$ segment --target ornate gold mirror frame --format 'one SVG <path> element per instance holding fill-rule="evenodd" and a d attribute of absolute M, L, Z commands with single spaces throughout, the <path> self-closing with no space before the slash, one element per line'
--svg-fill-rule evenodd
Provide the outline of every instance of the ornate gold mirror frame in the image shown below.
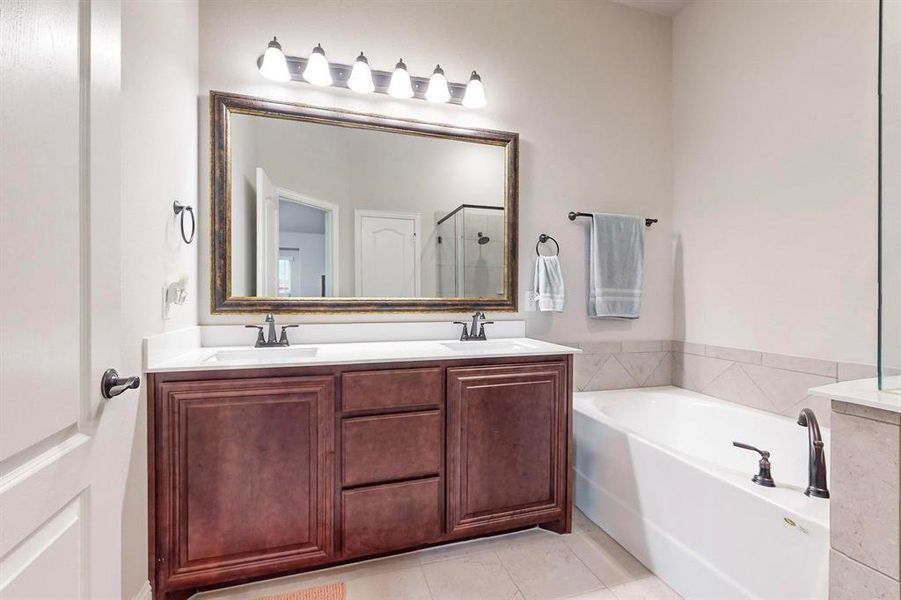
<path fill-rule="evenodd" d="M 433 312 L 463 312 L 477 309 L 487 311 L 517 311 L 518 187 L 518 133 L 458 127 L 331 109 L 212 91 L 210 95 L 211 207 L 211 310 L 213 314 L 242 313 Z M 233 296 L 231 292 L 231 166 L 230 117 L 234 113 L 383 131 L 401 134 L 442 138 L 505 147 L 505 291 L 503 296 L 460 298 L 266 297 Z"/>

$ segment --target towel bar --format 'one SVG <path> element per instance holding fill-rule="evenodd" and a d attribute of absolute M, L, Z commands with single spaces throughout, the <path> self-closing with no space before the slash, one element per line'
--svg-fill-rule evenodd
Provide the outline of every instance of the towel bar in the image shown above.
<path fill-rule="evenodd" d="M 570 211 L 568 215 L 569 220 L 574 221 L 578 217 L 589 217 L 593 216 L 589 213 L 577 212 Z M 645 218 L 645 223 L 646 227 L 649 227 L 653 224 L 658 222 L 658 219 L 652 218 Z"/>

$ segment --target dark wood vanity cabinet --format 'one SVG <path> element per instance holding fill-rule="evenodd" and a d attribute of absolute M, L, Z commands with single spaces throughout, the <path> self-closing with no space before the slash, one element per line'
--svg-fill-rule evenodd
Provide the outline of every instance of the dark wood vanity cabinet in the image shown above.
<path fill-rule="evenodd" d="M 568 532 L 571 519 L 571 359 L 570 355 L 424 363 L 215 371 L 149 374 L 149 442 L 150 570 L 154 598 L 186 598 L 198 590 L 331 565 L 335 563 L 535 525 Z"/>
<path fill-rule="evenodd" d="M 333 377 L 283 377 L 250 379 L 164 382 L 157 387 L 155 424 L 157 461 L 152 477 L 156 488 L 157 585 L 165 581 L 165 587 L 202 586 L 228 579 L 241 579 L 318 564 L 334 556 L 334 418 L 335 382 Z"/>
<path fill-rule="evenodd" d="M 567 465 L 569 401 L 566 364 L 557 362 L 531 365 L 453 368 L 448 370 L 447 398 L 449 439 L 447 456 L 448 498 L 448 530 L 455 534 L 475 534 L 562 519 L 567 505 Z"/>

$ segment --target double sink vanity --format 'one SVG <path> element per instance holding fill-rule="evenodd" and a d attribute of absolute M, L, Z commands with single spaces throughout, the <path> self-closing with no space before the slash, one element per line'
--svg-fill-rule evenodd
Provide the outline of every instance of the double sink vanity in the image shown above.
<path fill-rule="evenodd" d="M 523 321 L 486 321 L 483 311 L 514 313 L 518 310 L 518 134 L 386 117 L 212 91 L 210 95 L 210 221 L 210 258 L 210 316 L 244 314 L 247 324 L 198 326 L 145 340 L 148 403 L 149 569 L 154 599 L 187 598 L 197 591 L 537 525 L 558 532 L 570 531 L 572 504 L 572 348 L 526 338 Z M 250 324 L 261 314 L 408 313 L 463 314 L 476 310 L 471 322 L 353 323 L 286 325 L 279 334 L 271 314 L 263 325 Z"/>
<path fill-rule="evenodd" d="M 196 347 L 148 364 L 150 568 L 154 598 L 187 598 L 196 591 L 536 525 L 558 532 L 570 531 L 572 503 L 572 353 L 577 350 L 521 336 L 486 340 L 456 341 L 452 339 L 300 344 L 278 347 Z M 523 328 L 516 321 L 497 324 L 516 336 Z M 391 326 L 403 333 L 403 324 Z"/>

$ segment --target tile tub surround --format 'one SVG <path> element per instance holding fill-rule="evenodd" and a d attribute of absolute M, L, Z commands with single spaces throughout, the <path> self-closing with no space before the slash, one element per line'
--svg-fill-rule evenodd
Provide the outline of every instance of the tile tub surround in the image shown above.
<path fill-rule="evenodd" d="M 821 425 L 826 427 L 830 425 L 831 412 L 830 399 L 810 394 L 808 389 L 864 376 L 875 376 L 875 366 L 777 354 L 757 350 L 733 348 L 676 341 L 672 341 L 673 377 L 671 384 L 719 398 L 796 419 L 801 408 L 808 407 L 814 410 Z"/>
<path fill-rule="evenodd" d="M 587 341 L 566 343 L 565 345 L 581 348 L 582 353 L 574 356 L 574 390 L 579 391 L 593 391 L 671 385 L 673 364 L 672 343 L 668 340 L 658 341 Z"/>
<path fill-rule="evenodd" d="M 831 511 L 830 534 L 832 549 L 830 555 L 830 600 L 856 600 L 862 598 L 885 600 L 901 599 L 899 537 L 899 527 L 901 523 L 901 479 L 898 472 L 901 459 L 901 413 L 838 401 L 832 401 Z"/>
<path fill-rule="evenodd" d="M 830 426 L 830 399 L 808 393 L 809 388 L 875 376 L 876 365 L 849 363 L 769 353 L 758 350 L 735 348 L 681 341 L 653 340 L 649 341 L 585 341 L 564 343 L 582 349 L 582 354 L 574 356 L 574 386 L 577 391 L 592 391 L 674 385 L 747 406 L 795 418 L 803 407 L 813 408 L 823 426 Z"/>

